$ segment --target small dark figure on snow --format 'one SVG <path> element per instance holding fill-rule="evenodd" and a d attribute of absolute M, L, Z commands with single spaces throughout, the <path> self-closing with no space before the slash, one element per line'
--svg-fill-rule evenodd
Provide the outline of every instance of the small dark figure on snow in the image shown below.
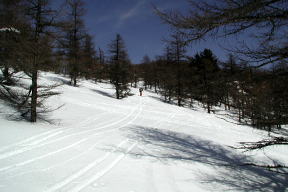
<path fill-rule="evenodd" d="M 143 88 L 139 88 L 140 96 L 142 96 Z"/>

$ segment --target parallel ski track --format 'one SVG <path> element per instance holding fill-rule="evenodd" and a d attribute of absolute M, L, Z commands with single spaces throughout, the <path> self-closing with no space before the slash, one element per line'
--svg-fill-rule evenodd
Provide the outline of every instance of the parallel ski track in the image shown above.
<path fill-rule="evenodd" d="M 141 112 L 142 110 L 142 103 L 141 103 L 133 110 L 131 110 L 131 111 L 128 115 L 121 119 L 115 122 L 110 123 L 94 129 L 85 130 L 74 133 L 67 135 L 61 137 L 42 144 L 31 146 L 26 146 L 21 149 L 0 154 L 0 160 L 8 158 L 25 152 L 42 147 L 48 145 L 61 141 L 67 138 L 84 134 L 91 132 L 97 131 L 97 132 L 97 133 L 87 136 L 89 137 L 99 134 L 99 132 L 98 131 L 104 129 L 111 127 L 120 123 L 130 118 L 135 112 L 139 107 L 140 109 L 137 115 L 135 116 L 136 118 L 134 118 L 126 123 L 117 127 L 117 128 L 112 129 L 103 131 L 104 133 L 108 131 L 109 132 L 113 130 L 117 130 L 120 128 L 124 127 L 129 124 L 137 118 Z M 41 140 L 43 139 L 42 137 Z"/>
<path fill-rule="evenodd" d="M 58 135 L 62 133 L 64 133 L 64 131 L 68 131 L 72 129 L 75 129 L 75 127 L 79 127 L 80 126 L 82 127 L 96 120 L 95 118 L 88 118 L 75 125 L 72 128 L 71 126 L 57 129 L 53 130 L 46 131 L 42 133 L 35 135 L 34 135 L 23 140 L 12 144 L 10 145 L 4 146 L 0 148 L 0 153 L 4 151 L 8 150 L 14 147 L 21 147 L 25 146 L 34 145 L 38 144 L 42 142 Z M 103 115 L 108 112 L 105 112 L 100 115 Z M 0 156 L 2 155 L 1 153 Z"/>
<path fill-rule="evenodd" d="M 127 139 L 122 141 L 112 150 L 113 151 L 108 152 L 103 156 L 102 157 L 95 160 L 79 170 L 75 173 L 71 175 L 65 179 L 56 184 L 44 191 L 45 192 L 51 192 L 60 191 L 58 190 L 69 184 L 74 180 L 80 177 L 97 165 L 99 164 L 108 158 L 111 154 L 115 153 L 117 149 L 124 145 L 126 143 L 130 141 Z"/>
<path fill-rule="evenodd" d="M 125 153 L 123 153 L 119 155 L 110 163 L 105 167 L 98 171 L 98 173 L 88 178 L 71 189 L 69 189 L 69 192 L 79 192 L 81 191 L 101 178 L 113 169 L 116 165 L 120 163 L 120 161 L 124 159 L 124 158 L 138 143 L 136 142 L 127 148 L 126 149 Z M 156 128 L 162 123 L 166 121 L 165 120 L 163 120 L 167 118 L 162 118 L 163 119 L 159 120 L 154 123 Z M 166 117 L 169 119 L 174 117 L 176 113 L 172 112 L 170 113 L 169 113 L 168 117 Z M 117 146 L 118 149 L 121 146 Z M 56 192 L 54 191 L 53 191 L 51 192 Z"/>
<path fill-rule="evenodd" d="M 127 154 L 138 144 L 136 142 L 129 147 L 128 148 L 124 154 L 123 153 L 119 155 L 118 156 L 118 157 L 113 160 L 110 164 L 98 172 L 98 173 L 91 177 L 87 179 L 83 182 L 79 184 L 75 187 L 74 188 L 69 190 L 69 192 L 78 192 L 82 190 L 91 184 L 95 182 L 106 174 L 114 168 L 126 155 Z"/>
<path fill-rule="evenodd" d="M 17 173 L 13 175 L 9 175 L 5 177 L 11 179 L 12 178 L 21 176 L 32 173 L 41 172 L 46 172 L 62 166 L 65 165 L 66 165 L 74 160 L 75 160 L 90 152 L 98 146 L 99 144 L 100 143 L 108 137 L 111 135 L 107 135 L 103 139 L 103 137 L 88 148 L 74 156 L 59 163 L 57 163 L 48 167 L 34 170 L 30 171 L 28 171 Z"/>
<path fill-rule="evenodd" d="M 81 144 L 87 141 L 93 137 L 94 136 L 96 136 L 104 134 L 109 132 L 114 131 L 126 126 L 138 118 L 142 110 L 142 102 L 140 103 L 138 107 L 140 107 L 140 109 L 134 118 L 133 118 L 128 122 L 117 127 L 117 128 L 106 130 L 101 132 L 97 132 L 79 141 L 73 143 L 69 145 L 42 155 L 26 160 L 22 162 L 7 166 L 0 168 L 0 172 L 14 170 L 21 167 L 35 162 L 56 154 L 68 150 Z M 30 150 L 49 144 L 56 142 L 54 141 L 55 142 L 50 142 L 39 145 L 29 149 L 24 149 L 14 152 L 13 155 L 15 155 Z M 10 156 L 12 156 L 12 153 L 10 153 Z"/>
<path fill-rule="evenodd" d="M 129 138 L 119 143 L 118 145 L 113 151 L 109 152 L 108 151 L 105 155 L 89 164 L 72 175 L 63 180 L 46 190 L 44 191 L 47 192 L 54 192 L 58 191 L 65 186 L 68 185 L 75 180 L 80 177 L 93 168 L 97 165 L 104 161 L 106 159 L 119 148 L 126 143 L 129 142 Z M 102 174 L 92 177 L 91 179 L 87 180 L 82 184 L 72 189 L 77 191 L 79 187 L 80 191 L 83 187 L 85 188 L 87 183 L 93 182 L 96 178 L 96 180 L 105 174 L 109 171 L 119 162 L 123 159 L 125 155 L 121 154 L 110 164 L 106 168 L 99 172 Z M 128 125 L 138 118 L 142 111 L 142 107 L 143 103 L 142 104 L 142 99 L 140 99 L 140 104 L 137 106 L 140 108 L 137 114 L 127 123 L 123 125 L 119 125 L 122 126 L 117 128 L 118 129 L 124 127 Z M 136 142 L 129 147 L 126 153 L 130 152 L 136 145 Z"/>

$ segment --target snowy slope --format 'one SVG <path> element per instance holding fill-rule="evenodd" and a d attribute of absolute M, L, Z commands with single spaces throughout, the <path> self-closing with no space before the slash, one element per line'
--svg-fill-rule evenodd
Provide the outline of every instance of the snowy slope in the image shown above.
<path fill-rule="evenodd" d="M 240 141 L 256 141 L 266 137 L 268 133 L 245 126 L 233 124 L 206 113 L 202 110 L 193 110 L 179 107 L 161 102 L 156 94 L 144 91 L 144 96 L 140 97 L 136 89 L 132 89 L 134 96 L 121 100 L 113 99 L 114 91 L 111 85 L 103 83 L 97 84 L 87 81 L 82 81 L 80 87 L 73 87 L 66 85 L 57 88 L 62 94 L 49 99 L 49 104 L 55 106 L 65 105 L 60 109 L 54 112 L 48 117 L 56 123 L 52 125 L 42 122 L 35 124 L 24 122 L 15 122 L 6 120 L 5 114 L 11 110 L 0 102 L 0 192 L 54 192 L 58 191 L 76 192 L 80 191 L 93 192 L 170 192 L 217 191 L 288 191 L 287 177 L 258 168 L 242 165 L 249 162 L 273 162 L 267 157 L 273 157 L 283 163 L 288 163 L 288 153 L 284 146 L 271 147 L 264 150 L 246 153 L 231 148 L 230 146 L 237 146 Z M 42 83 L 64 82 L 68 79 L 49 73 L 42 73 L 41 78 Z"/>

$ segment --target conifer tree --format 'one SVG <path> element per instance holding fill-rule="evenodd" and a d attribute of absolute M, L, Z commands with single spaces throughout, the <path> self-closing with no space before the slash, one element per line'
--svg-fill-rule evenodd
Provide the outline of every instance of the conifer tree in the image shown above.
<path fill-rule="evenodd" d="M 12 77 L 13 71 L 11 71 L 12 68 L 16 68 L 16 64 L 18 59 L 17 53 L 19 49 L 17 50 L 20 36 L 20 31 L 23 27 L 24 23 L 23 16 L 23 12 L 21 9 L 21 0 L 1 0 L 0 3 L 0 69 L 2 72 L 3 77 L 0 77 L 2 83 L 9 84 L 13 83 Z"/>
<path fill-rule="evenodd" d="M 118 33 L 115 40 L 113 40 L 109 46 L 109 51 L 111 55 L 110 57 L 109 68 L 109 74 L 111 83 L 114 85 L 116 92 L 116 99 L 120 99 L 127 96 L 129 92 L 129 90 L 128 85 L 130 76 L 129 72 L 130 66 L 130 62 L 128 56 L 123 39 L 122 38 Z"/>
<path fill-rule="evenodd" d="M 83 45 L 82 41 L 85 37 L 86 33 L 85 32 L 85 28 L 84 23 L 82 18 L 85 12 L 84 7 L 83 9 L 84 4 L 82 0 L 69 0 L 67 1 L 68 7 L 68 12 L 67 19 L 63 28 L 64 34 L 64 41 L 62 44 L 64 49 L 66 49 L 67 61 L 68 59 L 69 72 L 71 80 L 71 85 L 76 86 L 77 86 L 77 80 L 79 77 L 81 73 L 81 67 L 83 70 L 83 66 L 81 66 L 81 61 L 83 54 L 81 45 L 82 46 Z"/>
<path fill-rule="evenodd" d="M 25 43 L 25 49 L 26 58 L 25 56 L 26 67 L 25 71 L 28 76 L 31 77 L 31 84 L 28 96 L 31 92 L 30 111 L 30 122 L 36 122 L 37 118 L 37 108 L 40 104 L 39 99 L 48 97 L 51 94 L 40 92 L 38 92 L 39 87 L 38 84 L 38 79 L 39 71 L 44 64 L 48 61 L 50 56 L 49 51 L 47 53 L 47 45 L 49 45 L 49 34 L 54 23 L 55 19 L 55 14 L 56 12 L 49 7 L 50 1 L 46 0 L 31 0 L 25 1 L 26 3 L 25 5 L 27 17 L 28 20 L 31 25 L 29 28 L 29 34 Z"/>
<path fill-rule="evenodd" d="M 82 69 L 83 77 L 84 75 L 86 79 L 90 79 L 93 77 L 93 73 L 95 74 L 97 69 L 96 68 L 96 53 L 93 42 L 92 41 L 92 37 L 88 34 L 86 34 L 84 39 L 84 43 L 82 53 L 83 51 L 82 58 L 81 62 L 83 66 L 81 67 Z"/>
<path fill-rule="evenodd" d="M 225 0 L 217 0 L 213 1 L 205 0 L 201 1 L 195 0 L 190 0 L 190 10 L 186 15 L 177 11 L 166 12 L 156 11 L 163 21 L 181 31 L 186 38 L 187 43 L 205 39 L 212 36 L 217 37 L 226 37 L 236 35 L 244 32 L 253 31 L 252 35 L 255 40 L 254 46 L 246 46 L 236 49 L 238 53 L 242 54 L 252 62 L 259 67 L 269 64 L 280 63 L 283 61 L 287 62 L 288 57 L 287 44 L 287 36 L 288 4 L 287 0 L 247 0 L 243 1 Z M 255 35 L 255 31 L 257 31 L 257 35 Z"/>
<path fill-rule="evenodd" d="M 142 77 L 144 82 L 144 86 L 145 90 L 152 84 L 151 69 L 150 71 L 151 65 L 151 60 L 148 55 L 145 55 L 142 59 L 141 65 L 142 67 Z"/>
<path fill-rule="evenodd" d="M 180 33 L 178 32 L 177 32 L 171 35 L 171 39 L 169 42 L 172 56 L 173 62 L 175 66 L 176 71 L 175 88 L 175 95 L 177 99 L 177 104 L 178 106 L 182 106 L 183 105 L 184 91 L 184 87 L 185 85 L 184 80 L 185 82 L 184 75 L 184 65 L 183 67 L 185 57 L 186 49 L 185 50 L 186 44 L 184 41 Z"/>
<path fill-rule="evenodd" d="M 216 58 L 213 54 L 211 50 L 207 49 L 205 49 L 200 55 L 199 71 L 201 80 L 200 83 L 201 83 L 202 95 L 202 100 L 206 105 L 208 113 L 212 112 L 211 111 L 211 107 L 217 103 L 219 98 L 217 97 L 219 92 L 216 91 L 219 90 L 218 84 L 217 86 L 218 80 L 218 73 L 219 69 Z"/>

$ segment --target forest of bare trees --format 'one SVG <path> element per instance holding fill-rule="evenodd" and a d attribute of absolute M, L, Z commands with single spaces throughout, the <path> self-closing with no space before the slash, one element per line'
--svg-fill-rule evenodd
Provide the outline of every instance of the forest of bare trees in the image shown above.
<path fill-rule="evenodd" d="M 288 49 L 287 45 L 288 1 L 274 0 L 252 0 L 242 1 L 218 0 L 216 4 L 211 1 L 190 1 L 191 11 L 186 15 L 176 11 L 163 12 L 155 8 L 155 12 L 159 15 L 163 22 L 171 26 L 173 32 L 163 44 L 163 54 L 152 58 L 144 54 L 141 64 L 131 64 L 124 40 L 120 34 L 116 35 L 109 45 L 107 53 L 101 48 L 94 45 L 93 37 L 87 31 L 83 17 L 85 16 L 84 1 L 80 0 L 68 0 L 61 3 L 59 8 L 51 7 L 52 0 L 0 0 L 0 98 L 18 111 L 18 118 L 23 118 L 31 122 L 43 119 L 43 114 L 52 110 L 45 105 L 45 99 L 60 93 L 52 90 L 59 85 L 39 85 L 39 72 L 44 71 L 50 71 L 68 76 L 70 80 L 69 85 L 77 87 L 79 82 L 83 78 L 99 82 L 111 83 L 115 89 L 115 99 L 121 99 L 130 95 L 130 88 L 142 87 L 147 90 L 160 94 L 163 102 L 193 109 L 200 106 L 209 113 L 219 114 L 224 111 L 227 116 L 240 124 L 247 125 L 270 132 L 281 131 L 282 126 L 288 124 Z M 209 49 L 204 49 L 193 55 L 187 53 L 190 48 L 197 46 L 194 42 L 199 42 L 208 38 L 226 38 L 250 31 L 255 32 L 251 38 L 256 46 L 251 47 L 247 41 L 244 45 L 226 48 L 231 52 L 226 59 L 221 60 Z M 288 141 L 287 137 L 283 136 L 257 142 L 243 143 L 242 148 L 250 150 L 257 149 L 276 144 L 287 145 Z M 282 168 L 282 165 L 263 165 L 267 168 L 272 169 Z M 28 84 L 21 84 L 22 79 L 28 80 Z"/>
<path fill-rule="evenodd" d="M 235 55 L 229 55 L 228 60 L 220 63 L 206 50 L 192 58 L 192 62 L 195 66 L 193 71 L 196 78 L 196 85 L 194 80 L 194 90 L 197 96 L 196 100 L 200 100 L 209 113 L 213 106 L 224 105 L 225 109 L 232 110 L 238 117 L 238 121 L 270 132 L 276 129 L 280 130 L 282 125 L 287 125 L 288 121 L 288 93 L 287 80 L 288 70 L 287 63 L 288 59 L 287 44 L 288 1 L 276 0 L 258 0 L 236 1 L 227 0 L 209 1 L 198 1 L 190 0 L 190 10 L 188 14 L 184 14 L 175 10 L 163 12 L 156 8 L 155 11 L 162 19 L 166 23 L 177 30 L 183 37 L 186 43 L 193 44 L 208 38 L 223 38 L 234 37 L 239 34 L 250 33 L 250 38 L 234 47 L 229 49 Z M 276 137 L 254 143 L 243 143 L 243 149 L 260 149 L 264 147 L 278 144 L 283 145 L 287 145 L 288 141 L 287 137 Z M 271 169 L 283 168 L 283 165 L 265 165 L 264 167 Z M 251 46 L 248 41 L 252 41 L 255 46 Z M 241 59 L 237 61 L 237 57 Z"/>
<path fill-rule="evenodd" d="M 84 23 L 83 17 L 85 13 L 83 0 L 67 0 L 61 4 L 61 12 L 47 0 L 2 0 L 0 7 L 0 41 L 1 45 L 0 60 L 1 73 L 0 82 L 0 97 L 20 112 L 20 116 L 34 123 L 47 110 L 44 104 L 45 99 L 59 93 L 53 92 L 54 85 L 47 87 L 38 84 L 39 71 L 51 71 L 70 76 L 70 85 L 77 86 L 81 78 L 91 79 L 96 82 L 111 82 L 115 89 L 115 97 L 119 99 L 129 96 L 129 86 L 137 87 L 142 86 L 161 95 L 164 102 L 192 108 L 199 104 L 209 113 L 216 113 L 220 110 L 227 110 L 239 123 L 249 125 L 269 131 L 278 130 L 284 125 L 288 124 L 288 101 L 287 32 L 287 22 L 288 18 L 287 1 L 260 0 L 256 1 L 241 1 L 219 0 L 218 4 L 203 2 L 190 1 L 192 11 L 187 16 L 176 11 L 166 12 L 155 10 L 162 20 L 173 28 L 174 33 L 163 43 L 165 47 L 162 55 L 151 58 L 144 56 L 141 64 L 133 65 L 129 59 L 123 38 L 118 34 L 108 47 L 107 53 L 94 45 L 93 37 L 88 33 Z M 253 37 L 258 46 L 251 49 L 248 43 L 243 47 L 233 47 L 226 60 L 219 60 L 211 50 L 205 49 L 194 55 L 189 55 L 187 51 L 193 43 L 209 37 L 224 38 L 236 35 L 247 30 L 260 31 Z M 18 84 L 23 75 L 30 80 L 30 86 Z M 11 88 L 20 85 L 21 90 Z"/>

